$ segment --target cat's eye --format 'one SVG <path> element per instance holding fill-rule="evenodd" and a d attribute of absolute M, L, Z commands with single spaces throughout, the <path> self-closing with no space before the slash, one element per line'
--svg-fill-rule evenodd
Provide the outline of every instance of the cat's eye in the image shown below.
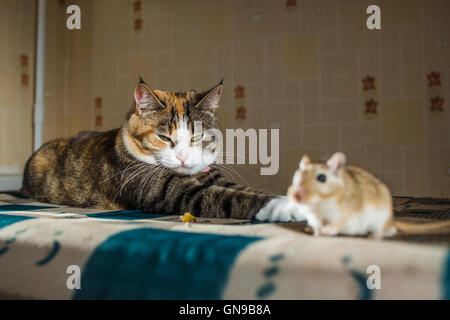
<path fill-rule="evenodd" d="M 201 140 L 203 136 L 202 134 L 194 136 L 191 138 L 191 142 L 197 142 Z"/>
<path fill-rule="evenodd" d="M 317 180 L 322 183 L 325 183 L 327 179 L 326 175 L 322 174 L 320 174 L 317 176 Z"/>
<path fill-rule="evenodd" d="M 164 135 L 158 135 L 159 138 L 163 141 L 168 142 L 172 142 L 172 140 L 168 137 Z"/>

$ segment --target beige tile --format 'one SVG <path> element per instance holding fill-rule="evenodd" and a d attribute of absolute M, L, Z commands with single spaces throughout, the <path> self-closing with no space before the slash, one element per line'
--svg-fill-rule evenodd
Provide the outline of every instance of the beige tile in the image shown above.
<path fill-rule="evenodd" d="M 282 67 L 282 62 L 279 60 L 273 60 L 266 63 L 266 69 L 265 78 L 266 82 L 265 99 L 272 102 L 278 102 L 282 99 L 283 95 Z"/>
<path fill-rule="evenodd" d="M 423 15 L 424 19 L 428 20 L 447 19 L 448 19 L 448 12 L 450 12 L 450 3 L 446 0 L 435 0 L 433 1 L 423 1 Z"/>
<path fill-rule="evenodd" d="M 283 44 L 282 38 L 274 38 L 272 39 L 267 39 L 265 42 L 265 59 L 271 60 L 272 59 L 280 59 L 282 58 L 282 54 Z"/>
<path fill-rule="evenodd" d="M 301 15 L 296 12 L 287 12 L 282 19 L 283 19 L 283 34 L 286 35 L 297 35 L 302 27 L 301 22 L 302 22 Z"/>
<path fill-rule="evenodd" d="M 235 82 L 245 82 L 260 81 L 263 77 L 264 66 L 263 63 L 263 42 L 256 40 L 250 41 L 236 42 L 234 49 L 234 71 L 235 69 L 234 77 Z"/>
<path fill-rule="evenodd" d="M 382 151 L 380 141 L 380 126 L 375 124 L 368 125 L 364 124 L 357 124 L 355 125 L 344 125 L 342 131 L 343 150 L 347 155 L 348 163 L 363 167 L 372 172 L 382 172 Z"/>
<path fill-rule="evenodd" d="M 205 90 L 211 88 L 219 83 L 220 79 L 216 72 L 216 69 L 212 67 L 197 67 L 193 68 L 186 68 L 186 81 L 189 85 L 189 88 L 193 88 L 197 90 Z"/>
<path fill-rule="evenodd" d="M 339 49 L 338 36 L 338 34 L 334 31 L 326 31 L 328 32 L 324 32 L 320 33 L 319 42 L 320 54 L 326 54 L 337 53 Z"/>
<path fill-rule="evenodd" d="M 382 150 L 382 172 L 403 172 L 404 167 L 403 163 L 404 151 L 402 148 L 396 147 L 384 147 Z M 408 157 L 406 162 L 407 164 L 410 160 Z M 420 170 L 423 171 L 423 166 Z"/>
<path fill-rule="evenodd" d="M 255 111 L 262 114 L 263 124 L 263 128 L 272 128 L 276 129 L 279 128 L 280 144 L 285 147 L 289 147 L 298 146 L 300 143 L 301 135 L 299 123 L 300 121 L 300 111 L 301 113 L 300 105 L 294 104 L 289 104 L 285 105 L 272 105 L 269 107 L 259 108 Z"/>
<path fill-rule="evenodd" d="M 404 186 L 404 179 L 402 175 L 403 174 L 391 173 L 384 173 L 381 178 L 381 181 L 386 184 L 390 191 L 393 196 L 403 196 L 405 195 Z"/>
<path fill-rule="evenodd" d="M 316 36 L 302 36 L 300 37 L 292 37 L 286 38 L 284 45 L 284 74 L 286 78 L 307 78 L 316 76 L 318 71 L 318 42 Z"/>
<path fill-rule="evenodd" d="M 0 106 L 15 107 L 17 106 L 17 89 L 20 79 L 18 73 L 6 72 L 0 72 L 0 87 L 2 91 L 2 94 L 0 94 Z"/>
<path fill-rule="evenodd" d="M 388 26 L 383 26 L 381 30 L 381 47 L 384 49 L 398 49 L 400 46 L 400 29 L 398 25 L 386 25 Z"/>
<path fill-rule="evenodd" d="M 339 145 L 339 127 L 336 125 L 303 125 L 304 139 L 304 146 L 308 147 L 336 146 Z"/>
<path fill-rule="evenodd" d="M 300 99 L 300 94 L 301 90 L 299 81 L 293 80 L 295 81 L 288 81 L 284 83 L 284 97 L 286 101 L 293 102 L 298 102 Z"/>
<path fill-rule="evenodd" d="M 431 195 L 436 196 L 448 196 L 449 192 L 450 182 L 450 176 L 447 175 L 448 168 L 450 167 L 450 147 L 440 147 L 438 148 L 429 148 L 427 152 L 428 154 L 428 190 Z"/>
<path fill-rule="evenodd" d="M 329 100 L 347 98 L 356 98 L 357 94 L 357 85 L 356 62 L 356 55 L 352 54 L 338 54 L 336 55 L 322 56 L 322 71 L 321 75 L 322 87 L 322 95 L 325 100 Z"/>
<path fill-rule="evenodd" d="M 252 105 L 258 106 L 258 107 L 265 102 L 265 95 L 264 97 L 265 92 L 264 88 L 264 84 L 260 83 L 255 83 L 253 84 L 249 84 L 245 86 L 245 92 L 246 96 L 245 98 L 248 103 Z"/>
<path fill-rule="evenodd" d="M 422 46 L 421 42 L 420 33 L 421 32 L 419 23 L 415 23 L 413 24 L 406 24 L 401 27 L 401 47 L 402 55 L 401 55 L 403 70 L 404 73 L 417 73 L 422 71 Z"/>
<path fill-rule="evenodd" d="M 424 77 L 422 73 L 414 73 L 410 74 L 404 74 L 403 79 L 404 95 L 410 97 L 421 97 L 423 96 L 424 86 Z"/>
<path fill-rule="evenodd" d="M 405 22 L 418 21 L 420 17 L 420 0 L 387 0 L 382 3 L 381 7 L 382 15 L 382 23 L 387 25 Z"/>
<path fill-rule="evenodd" d="M 320 111 L 318 99 L 318 85 L 316 80 L 303 80 L 302 83 L 302 110 L 303 108 L 302 123 L 305 124 L 316 124 L 320 122 Z"/>
<path fill-rule="evenodd" d="M 425 196 L 425 150 L 422 146 L 418 148 L 408 148 L 405 155 L 406 159 L 405 178 L 405 194 L 409 196 Z"/>
<path fill-rule="evenodd" d="M 399 51 L 387 51 L 380 54 L 381 77 L 380 82 L 381 87 L 380 91 L 382 99 L 397 97 L 401 96 L 402 89 L 401 74 L 401 56 Z"/>
<path fill-rule="evenodd" d="M 337 123 L 348 122 L 352 122 L 357 120 L 358 116 L 357 108 L 358 104 L 358 100 L 350 100 L 346 101 L 326 102 L 322 103 L 322 120 L 325 122 L 332 122 Z"/>
<path fill-rule="evenodd" d="M 448 131 L 449 123 L 446 122 L 428 121 L 426 125 L 426 145 L 431 146 L 445 146 L 450 145 L 450 139 L 449 141 Z"/>
<path fill-rule="evenodd" d="M 336 18 L 336 1 L 328 0 L 322 1 L 324 0 L 305 0 L 307 1 L 302 1 L 300 7 L 302 15 L 302 25 L 301 32 L 315 32 L 327 30 L 335 30 L 337 25 Z"/>
<path fill-rule="evenodd" d="M 389 100 L 381 101 L 382 117 L 383 143 L 386 145 L 422 145 L 424 142 L 424 129 L 423 104 L 421 99 L 400 99 L 398 100 Z"/>
<path fill-rule="evenodd" d="M 424 36 L 425 66 L 426 69 L 441 68 L 450 68 L 450 21 L 449 20 L 445 21 L 438 21 L 428 22 L 424 24 Z"/>
<path fill-rule="evenodd" d="M 342 5 L 338 7 L 338 22 L 340 30 L 340 43 L 341 47 L 344 51 L 353 52 L 361 50 L 378 50 L 381 45 L 381 38 L 382 30 L 371 30 L 367 29 L 366 24 L 367 15 L 364 13 L 367 7 L 367 6 L 360 4 L 357 5 Z M 382 25 L 384 25 L 383 18 L 382 16 Z"/>
<path fill-rule="evenodd" d="M 208 1 L 204 7 L 203 5 L 204 11 L 200 20 L 202 24 L 201 28 L 202 30 L 202 38 L 205 43 L 212 44 L 223 43 L 229 41 L 231 37 L 231 7 L 230 3 L 224 2 L 212 2 Z"/>

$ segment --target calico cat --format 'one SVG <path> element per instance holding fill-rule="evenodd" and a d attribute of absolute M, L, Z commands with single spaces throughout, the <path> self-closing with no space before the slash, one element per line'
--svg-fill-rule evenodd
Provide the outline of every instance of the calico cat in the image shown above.
<path fill-rule="evenodd" d="M 141 78 L 135 89 L 133 104 L 122 127 L 108 132 L 82 132 L 73 137 L 54 140 L 45 144 L 31 156 L 25 165 L 22 192 L 39 201 L 73 206 L 120 210 L 138 209 L 145 212 L 169 214 L 180 214 L 188 211 L 199 217 L 238 218 L 277 221 L 294 221 L 303 220 L 305 207 L 293 204 L 287 198 L 236 183 L 227 179 L 213 163 L 217 156 L 217 149 L 205 147 L 204 134 L 206 130 L 219 128 L 215 111 L 218 107 L 223 88 L 223 82 L 204 92 L 189 91 L 176 93 L 150 89 Z M 202 131 L 198 134 L 194 133 L 194 121 L 201 121 Z"/>

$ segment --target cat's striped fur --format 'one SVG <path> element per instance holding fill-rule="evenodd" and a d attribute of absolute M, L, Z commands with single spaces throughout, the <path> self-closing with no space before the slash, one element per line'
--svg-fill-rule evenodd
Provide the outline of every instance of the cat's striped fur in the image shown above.
<path fill-rule="evenodd" d="M 33 154 L 25 166 L 22 192 L 40 201 L 82 207 L 92 207 L 110 209 L 139 209 L 146 212 L 172 214 L 180 214 L 188 211 L 197 216 L 227 218 L 253 218 L 290 221 L 302 219 L 300 212 L 281 197 L 230 181 L 213 164 L 216 154 L 215 148 L 206 150 L 202 135 L 207 129 L 219 128 L 215 114 L 222 91 L 222 83 L 207 91 L 199 93 L 192 91 L 177 93 L 152 90 L 142 80 L 135 89 L 135 101 L 122 127 L 108 132 L 83 132 L 73 137 L 50 141 Z M 195 137 L 193 121 L 201 121 L 203 132 Z"/>

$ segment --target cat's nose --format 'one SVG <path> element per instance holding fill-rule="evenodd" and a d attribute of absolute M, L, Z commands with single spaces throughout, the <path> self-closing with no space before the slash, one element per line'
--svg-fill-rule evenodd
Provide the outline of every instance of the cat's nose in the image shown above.
<path fill-rule="evenodd" d="M 182 165 L 184 164 L 188 157 L 185 155 L 176 155 L 176 158 L 180 161 Z"/>

